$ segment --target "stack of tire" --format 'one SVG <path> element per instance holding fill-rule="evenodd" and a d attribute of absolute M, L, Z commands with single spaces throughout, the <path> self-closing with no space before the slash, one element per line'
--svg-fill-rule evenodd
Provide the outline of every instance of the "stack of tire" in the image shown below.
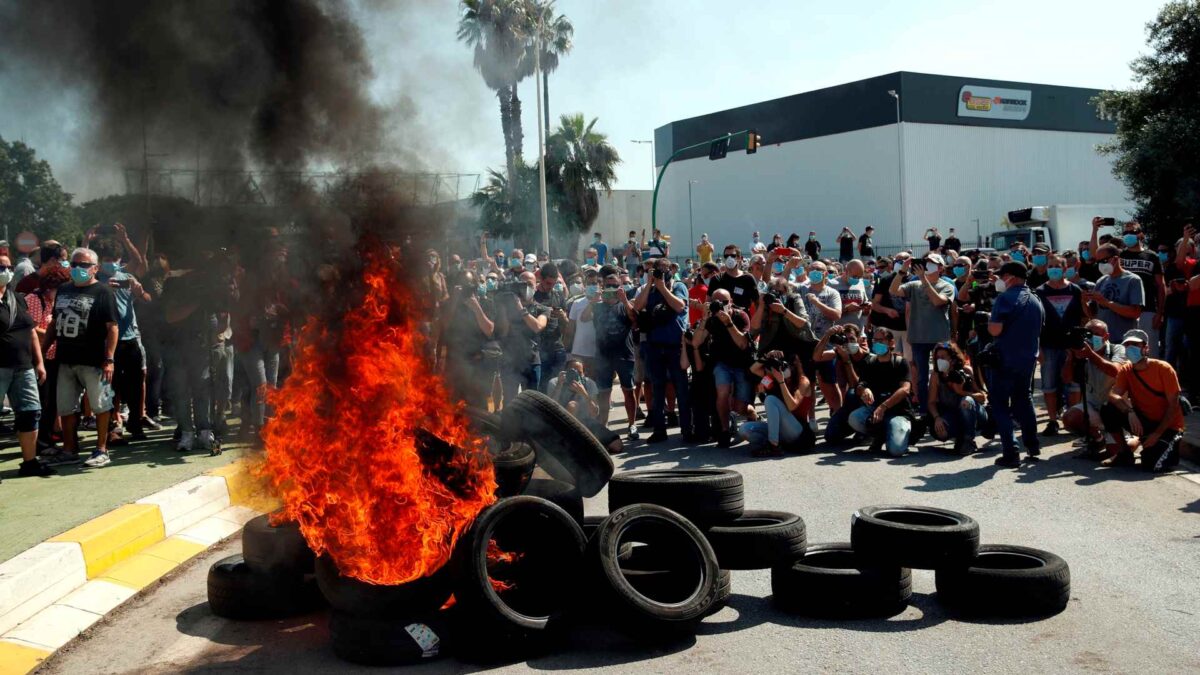
<path fill-rule="evenodd" d="M 323 606 L 324 602 L 314 577 L 314 556 L 294 522 L 271 523 L 269 515 L 260 515 L 244 524 L 242 536 L 243 552 L 217 561 L 210 569 L 207 581 L 208 600 L 214 614 L 227 618 L 241 620 L 279 619 L 306 613 Z"/>
<path fill-rule="evenodd" d="M 912 594 L 911 569 L 934 570 L 938 601 L 957 614 L 983 618 L 1041 617 L 1056 614 L 1066 608 L 1070 595 L 1070 572 L 1066 561 L 1052 553 L 1027 547 L 1006 545 L 980 545 L 980 527 L 974 519 L 964 514 L 939 508 L 905 505 L 882 505 L 860 508 L 852 517 L 851 542 L 811 545 L 798 561 L 772 570 L 773 601 L 781 609 L 813 617 L 847 619 L 893 616 L 906 609 Z"/>

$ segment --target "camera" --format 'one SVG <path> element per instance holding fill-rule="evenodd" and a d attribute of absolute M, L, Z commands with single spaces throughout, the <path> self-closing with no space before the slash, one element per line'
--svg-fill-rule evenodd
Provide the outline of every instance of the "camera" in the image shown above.
<path fill-rule="evenodd" d="M 515 295 L 522 298 L 528 286 L 525 282 L 519 281 L 504 281 L 499 284 L 496 290 L 497 293 L 505 293 Z"/>
<path fill-rule="evenodd" d="M 652 273 L 654 278 L 662 280 L 666 278 L 666 274 L 665 270 L 655 268 Z"/>
<path fill-rule="evenodd" d="M 776 357 L 768 357 L 761 360 L 765 371 L 771 371 L 773 370 L 783 372 L 787 367 L 787 363 L 782 358 Z"/>
<path fill-rule="evenodd" d="M 1088 342 L 1091 334 L 1089 330 L 1081 326 L 1076 326 L 1068 328 L 1066 335 L 1066 342 L 1067 348 L 1075 350 L 1083 349 Z"/>
<path fill-rule="evenodd" d="M 839 346 L 846 346 L 850 341 L 850 336 L 844 332 L 839 332 L 830 336 L 829 343 L 830 345 Z"/>
<path fill-rule="evenodd" d="M 770 306 L 781 302 L 780 298 L 774 292 L 768 292 L 763 295 L 763 299 L 766 306 Z"/>
<path fill-rule="evenodd" d="M 964 385 L 971 380 L 971 379 L 964 370 L 960 369 L 950 370 L 946 375 L 945 380 L 949 383 L 959 385 Z"/>
<path fill-rule="evenodd" d="M 1106 217 L 1102 219 L 1102 226 L 1115 226 L 1116 222 L 1115 217 Z"/>
<path fill-rule="evenodd" d="M 712 300 L 709 304 L 709 312 L 714 315 L 719 312 L 725 309 L 726 306 L 724 302 L 720 300 Z"/>
<path fill-rule="evenodd" d="M 976 269 L 972 271 L 972 278 L 977 281 L 987 281 L 990 277 L 990 271 L 986 269 Z"/>

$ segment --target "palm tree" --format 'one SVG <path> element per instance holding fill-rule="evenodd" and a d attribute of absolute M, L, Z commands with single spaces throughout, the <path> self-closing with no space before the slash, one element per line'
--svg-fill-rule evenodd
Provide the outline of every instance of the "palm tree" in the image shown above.
<path fill-rule="evenodd" d="M 560 116 L 560 126 L 547 140 L 547 183 L 553 182 L 560 194 L 561 219 L 574 236 L 571 253 L 575 252 L 579 235 L 590 230 L 598 215 L 600 189 L 610 193 L 615 177 L 615 167 L 621 160 L 615 148 L 608 143 L 606 135 L 594 129 L 597 117 L 587 123 L 582 113 Z"/>
<path fill-rule="evenodd" d="M 514 178 L 522 152 L 521 143 L 519 99 L 515 98 L 519 70 L 529 39 L 528 0 L 462 0 L 463 10 L 457 33 L 458 39 L 474 49 L 474 66 L 480 73 L 488 87 L 496 91 L 500 104 L 501 121 L 505 144 L 507 176 L 510 181 Z M 515 99 L 518 105 L 514 115 L 513 103 Z"/>
<path fill-rule="evenodd" d="M 573 24 L 562 14 L 555 15 L 554 0 L 541 1 L 537 0 L 528 0 L 527 14 L 531 23 L 530 30 L 533 37 L 527 47 L 519 73 L 521 80 L 533 74 L 535 50 L 540 37 L 541 48 L 540 61 L 542 81 L 544 122 L 546 130 L 550 130 L 550 121 L 548 83 L 548 74 L 556 70 L 562 57 L 572 50 Z"/>

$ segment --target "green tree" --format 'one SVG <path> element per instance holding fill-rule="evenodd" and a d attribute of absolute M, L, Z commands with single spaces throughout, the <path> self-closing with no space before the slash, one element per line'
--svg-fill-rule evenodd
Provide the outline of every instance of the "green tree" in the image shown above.
<path fill-rule="evenodd" d="M 607 140 L 607 136 L 595 130 L 597 117 L 587 123 L 582 113 L 561 116 L 560 125 L 547 140 L 547 181 L 554 184 L 561 210 L 561 221 L 565 235 L 573 235 L 567 255 L 575 255 L 579 236 L 590 230 L 599 213 L 599 189 L 609 193 L 616 178 L 615 167 L 621 161 L 616 150 Z"/>
<path fill-rule="evenodd" d="M 1114 157 L 1114 174 L 1126 184 L 1139 207 L 1140 217 L 1149 230 L 1164 239 L 1174 240 L 1185 219 L 1200 216 L 1200 0 L 1180 0 L 1166 4 L 1147 27 L 1148 44 L 1154 51 L 1131 62 L 1136 86 L 1128 91 L 1105 92 L 1095 99 L 1099 109 L 1117 119 L 1115 140 L 1101 147 L 1101 151 Z"/>
<path fill-rule="evenodd" d="M 55 238 L 64 241 L 74 241 L 79 233 L 79 224 L 76 212 L 72 206 L 72 195 L 64 191 L 55 179 L 48 162 L 38 159 L 34 149 L 20 141 L 7 142 L 0 136 L 0 237 L 6 229 L 10 237 L 26 229 L 33 231 L 40 239 Z"/>

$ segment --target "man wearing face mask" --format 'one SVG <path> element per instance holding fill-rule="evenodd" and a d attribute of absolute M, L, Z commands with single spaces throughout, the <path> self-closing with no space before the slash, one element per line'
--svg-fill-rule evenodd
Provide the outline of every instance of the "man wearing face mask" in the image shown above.
<path fill-rule="evenodd" d="M 713 262 L 714 247 L 707 234 L 702 234 L 700 242 L 695 249 L 701 264 L 709 263 Z"/>
<path fill-rule="evenodd" d="M 1109 332 L 1105 322 L 1094 319 L 1085 324 L 1090 336 L 1082 349 L 1068 351 L 1066 374 L 1074 378 L 1076 363 L 1082 360 L 1084 364 L 1083 376 L 1085 380 L 1084 400 L 1067 410 L 1063 416 L 1063 425 L 1068 431 L 1085 436 L 1085 448 L 1074 456 L 1078 458 L 1098 460 L 1104 458 L 1106 442 L 1110 447 L 1111 453 L 1115 453 L 1112 434 L 1107 434 L 1102 424 L 1100 412 L 1107 403 L 1121 366 L 1127 362 L 1124 346 L 1109 341 Z M 1086 402 L 1087 417 L 1083 416 Z"/>
<path fill-rule="evenodd" d="M 24 297 L 18 295 L 11 287 L 14 277 L 14 270 L 9 256 L 0 256 L 0 327 L 4 327 L 0 334 L 0 397 L 6 396 L 14 409 L 16 430 L 23 460 L 18 468 L 18 475 L 24 477 L 42 477 L 54 475 L 56 471 L 37 460 L 37 441 L 41 407 L 39 396 L 39 386 L 47 377 L 34 319 L 30 315 Z"/>
<path fill-rule="evenodd" d="M 1166 285 L 1163 265 L 1157 254 L 1146 249 L 1143 229 L 1137 221 L 1129 221 L 1124 224 L 1124 232 L 1121 239 L 1126 247 L 1119 254 L 1121 268 L 1138 276 L 1142 283 L 1144 296 L 1144 305 L 1137 321 L 1137 328 L 1146 332 L 1150 339 L 1151 353 L 1157 354 L 1160 338 L 1159 333 L 1165 320 L 1163 312 L 1165 308 Z M 1098 260 L 1100 256 L 1096 242 L 1098 227 L 1093 219 L 1093 240 L 1090 244 L 1090 248 Z M 1114 334 L 1123 334 L 1113 328 Z"/>
<path fill-rule="evenodd" d="M 820 262 L 814 262 L 809 265 L 806 280 L 800 289 L 814 336 L 824 334 L 841 319 L 842 313 L 841 297 L 837 290 L 831 287 L 828 282 L 828 271 L 826 265 Z M 835 412 L 841 407 L 841 393 L 837 386 L 835 370 L 832 363 L 813 364 L 815 379 L 831 411 Z"/>
<path fill-rule="evenodd" d="M 1059 430 L 1058 415 L 1065 406 L 1061 406 L 1060 391 L 1065 390 L 1069 397 L 1068 404 L 1075 404 L 1080 389 L 1077 385 L 1064 383 L 1064 370 L 1067 360 L 1069 332 L 1083 324 L 1086 314 L 1081 288 L 1068 282 L 1065 277 L 1065 263 L 1059 255 L 1049 255 L 1046 270 L 1048 281 L 1034 290 L 1043 306 L 1045 319 L 1041 335 L 1041 371 L 1042 389 L 1049 419 L 1043 435 L 1049 437 L 1056 436 Z"/>
<path fill-rule="evenodd" d="M 834 289 L 838 291 L 841 299 L 842 313 L 838 323 L 843 324 L 852 324 L 860 328 L 864 327 L 871 308 L 870 300 L 874 294 L 874 287 L 871 280 L 865 273 L 865 267 L 861 260 L 853 259 L 848 262 L 842 275 L 831 283 Z"/>
<path fill-rule="evenodd" d="M 1078 273 L 1079 277 L 1093 283 L 1100 279 L 1101 275 L 1094 260 L 1095 254 L 1090 247 L 1090 241 L 1083 241 L 1078 244 L 1076 251 L 1079 261 Z"/>
<path fill-rule="evenodd" d="M 601 271 L 606 273 L 602 278 L 603 285 L 587 296 L 587 305 L 580 317 L 580 321 L 594 325 L 595 354 L 594 371 L 599 392 L 599 421 L 606 425 L 609 418 L 613 380 L 615 375 L 621 388 L 631 439 L 636 437 L 635 419 L 637 410 L 637 402 L 634 386 L 634 372 L 636 345 L 633 334 L 635 311 L 613 267 L 606 267 Z"/>
<path fill-rule="evenodd" d="M 822 247 L 817 238 L 815 231 L 810 231 L 808 234 L 808 238 L 804 245 L 804 249 L 808 258 L 815 261 L 819 259 L 820 254 Z"/>
<path fill-rule="evenodd" d="M 40 251 L 40 266 L 34 274 L 27 275 L 15 285 L 14 290 L 19 293 L 26 294 L 37 292 L 40 286 L 41 279 L 48 275 L 52 269 L 66 270 L 70 268 L 70 264 L 67 258 L 68 251 L 56 241 L 47 240 L 42 243 Z"/>
<path fill-rule="evenodd" d="M 733 304 L 745 311 L 749 311 L 758 301 L 760 296 L 757 279 L 742 271 L 740 266 L 742 259 L 740 251 L 735 245 L 730 245 L 724 248 L 724 270 L 722 274 L 710 281 L 709 288 L 710 297 L 714 291 L 722 289 L 729 291 Z"/>
<path fill-rule="evenodd" d="M 1012 468 L 1020 467 L 1020 457 L 1016 445 L 1014 421 L 1021 427 L 1023 445 L 1031 459 L 1040 456 L 1040 441 L 1037 436 L 1036 419 L 1031 397 L 1032 380 L 1039 351 L 1039 338 L 1045 318 L 1042 304 L 1026 286 L 1027 268 L 1023 263 L 1009 262 L 1000 267 L 996 288 L 999 294 L 995 300 L 987 330 L 994 338 L 1000 361 L 997 367 L 989 368 L 989 394 L 1004 454 L 995 461 L 996 465 Z"/>
<path fill-rule="evenodd" d="M 811 358 L 815 363 L 832 362 L 840 374 L 839 382 L 849 383 L 851 372 L 871 354 L 869 331 L 859 331 L 855 325 L 831 327 L 813 349 Z M 849 418 L 852 413 L 862 406 L 854 387 L 847 386 L 843 394 L 841 407 L 836 412 L 831 414 L 824 433 L 825 441 L 831 443 L 838 443 L 843 441 L 853 433 L 853 429 L 849 426 Z M 836 340 L 839 344 L 830 347 L 830 343 Z"/>
<path fill-rule="evenodd" d="M 944 249 L 947 252 L 951 251 L 958 252 L 962 250 L 961 240 L 957 236 L 955 228 L 951 227 L 949 230 L 947 237 L 943 243 Z"/>
<path fill-rule="evenodd" d="M 594 239 L 592 247 L 596 252 L 596 265 L 601 266 L 607 264 L 608 258 L 608 253 L 609 249 L 607 244 L 603 242 L 601 233 L 594 233 Z"/>
<path fill-rule="evenodd" d="M 1138 321 L 1147 302 L 1145 290 L 1142 280 L 1138 275 L 1123 269 L 1124 261 L 1115 245 L 1107 244 L 1100 247 L 1095 254 L 1098 267 L 1103 276 L 1097 284 L 1095 290 L 1085 295 L 1085 300 L 1096 303 L 1098 307 L 1098 317 L 1107 324 L 1111 333 L 1115 335 L 1121 335 L 1138 326 Z"/>
<path fill-rule="evenodd" d="M 548 309 L 546 327 L 538 334 L 539 350 L 542 372 L 546 375 L 540 379 L 539 390 L 546 394 L 549 379 L 561 371 L 566 359 L 566 353 L 563 337 L 568 318 L 565 310 L 566 302 L 566 288 L 561 277 L 559 267 L 553 263 L 546 263 L 539 270 L 539 278 L 533 298 L 535 303 Z"/>
<path fill-rule="evenodd" d="M 642 262 L 642 249 L 638 241 L 637 232 L 631 230 L 628 234 L 628 238 L 624 246 L 622 254 L 625 268 L 632 273 Z"/>
<path fill-rule="evenodd" d="M 548 327 L 550 309 L 536 302 L 534 296 L 536 283 L 534 273 L 526 271 L 521 274 L 512 289 L 501 292 L 496 298 L 497 321 L 496 328 L 504 355 L 501 364 L 501 380 L 505 405 L 514 400 L 521 389 L 538 389 L 540 384 L 541 362 L 539 347 L 539 334 Z"/>
<path fill-rule="evenodd" d="M 893 278 L 890 290 L 892 294 L 905 299 L 910 303 L 908 341 L 911 346 L 916 373 L 918 398 L 921 410 L 928 410 L 928 381 L 931 355 L 936 344 L 951 339 L 950 302 L 955 292 L 954 285 L 941 277 L 945 266 L 943 258 L 938 253 L 928 253 L 923 259 L 918 277 L 915 281 L 901 283 L 900 274 Z M 906 272 L 913 266 L 910 258 L 901 271 Z"/>
<path fill-rule="evenodd" d="M 1113 436 L 1117 452 L 1103 461 L 1104 465 L 1134 465 L 1134 454 L 1125 439 L 1123 430 L 1128 430 L 1139 440 L 1142 467 L 1148 471 L 1161 472 L 1174 468 L 1179 463 L 1179 447 L 1184 427 L 1183 413 L 1180 404 L 1181 390 L 1176 372 L 1167 362 L 1149 357 L 1150 344 L 1148 335 L 1142 330 L 1135 329 L 1127 332 L 1122 340 L 1128 361 L 1120 370 L 1108 404 L 1102 409 L 1101 414 L 1106 430 L 1121 430 Z"/>
<path fill-rule="evenodd" d="M 871 301 L 870 326 L 887 328 L 894 336 L 897 351 L 907 360 L 911 361 L 911 350 L 907 343 L 907 323 L 905 313 L 905 300 L 892 296 L 890 289 L 895 277 L 900 275 L 902 282 L 907 280 L 907 273 L 902 271 L 911 254 L 903 251 L 898 253 L 888 269 L 880 278 L 874 289 L 874 294 Z"/>
<path fill-rule="evenodd" d="M 129 419 L 125 426 L 128 436 L 124 438 L 112 438 L 111 442 L 117 445 L 126 443 L 130 440 L 142 440 L 146 438 L 142 425 L 142 414 L 145 398 L 145 384 L 146 362 L 134 302 L 147 302 L 150 298 L 136 277 L 123 270 L 120 251 L 114 243 L 100 242 L 96 248 L 101 262 L 96 278 L 100 283 L 109 285 L 113 290 L 118 316 L 119 341 L 115 353 L 115 367 L 112 385 L 118 400 L 129 406 Z"/>
<path fill-rule="evenodd" d="M 647 283 L 642 286 L 633 302 L 633 309 L 638 313 L 649 312 L 648 332 L 643 349 L 646 369 L 652 386 L 652 403 L 648 421 L 653 430 L 648 442 L 658 442 L 666 439 L 667 418 L 666 414 L 667 382 L 673 383 L 680 413 L 681 430 L 690 439 L 692 431 L 687 374 L 681 365 L 682 355 L 682 338 L 687 326 L 687 290 L 683 283 L 670 281 L 669 261 L 664 258 L 652 261 L 649 265 L 651 272 Z"/>
<path fill-rule="evenodd" d="M 1026 283 L 1030 289 L 1037 289 L 1049 280 L 1047 273 L 1047 269 L 1050 253 L 1048 247 L 1043 244 L 1038 244 L 1033 248 L 1031 266 Z"/>
<path fill-rule="evenodd" d="M 444 367 L 447 383 L 456 396 L 471 406 L 484 409 L 501 357 L 501 348 L 495 339 L 494 302 L 487 292 L 486 283 L 479 285 L 476 274 L 468 271 L 452 275 L 450 297 L 441 318 L 439 348 L 444 354 L 440 360 Z"/>
<path fill-rule="evenodd" d="M 855 431 L 868 435 L 873 440 L 869 451 L 877 452 L 884 447 L 891 456 L 898 457 L 907 453 L 912 426 L 910 400 L 911 391 L 910 370 L 902 357 L 895 353 L 894 337 L 886 328 L 875 328 L 871 348 L 872 354 L 849 370 L 849 385 L 862 405 L 852 412 L 848 419 L 849 426 Z"/>
<path fill-rule="evenodd" d="M 584 281 L 583 292 L 569 301 L 567 309 L 571 348 L 570 356 L 581 362 L 590 376 L 595 376 L 594 366 L 597 350 L 595 325 L 589 312 L 587 320 L 583 318 L 591 302 L 600 295 L 601 273 L 596 270 L 589 269 L 584 271 Z M 611 274 L 613 270 L 609 265 L 603 268 Z"/>
<path fill-rule="evenodd" d="M 110 463 L 107 449 L 113 400 L 112 381 L 114 370 L 114 356 L 118 341 L 118 318 L 114 294 L 108 286 L 97 282 L 95 276 L 99 258 L 91 249 L 78 248 L 71 255 L 71 284 L 60 287 L 56 296 L 53 319 L 46 332 L 50 343 L 56 345 L 56 358 L 59 364 L 57 391 L 58 412 L 62 420 L 64 454 L 78 453 L 79 443 L 77 434 L 80 394 L 86 394 L 97 419 L 97 448 L 83 464 L 98 469 Z"/>

